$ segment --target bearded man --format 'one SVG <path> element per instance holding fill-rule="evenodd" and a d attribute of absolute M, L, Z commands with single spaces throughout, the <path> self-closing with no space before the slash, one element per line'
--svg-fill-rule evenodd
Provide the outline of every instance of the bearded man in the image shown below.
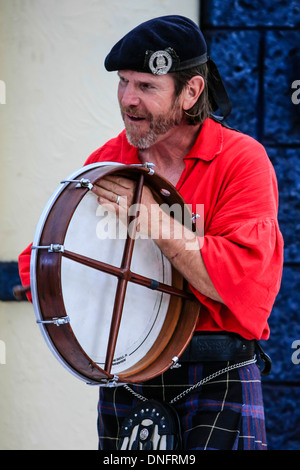
<path fill-rule="evenodd" d="M 198 25 L 183 16 L 165 16 L 142 23 L 127 34 L 112 48 L 105 61 L 106 70 L 117 72 L 119 77 L 118 98 L 125 130 L 90 155 L 85 164 L 112 160 L 126 165 L 149 162 L 155 164 L 155 171 L 173 184 L 193 210 L 199 204 L 204 205 L 204 237 L 200 244 L 197 235 L 180 226 L 182 237 L 175 237 L 176 222 L 171 236 L 167 237 L 170 225 L 169 217 L 156 202 L 150 189 L 144 186 L 139 219 L 140 231 L 149 237 L 154 226 L 159 224 L 158 237 L 153 241 L 187 281 L 191 290 L 202 306 L 193 338 L 180 359 L 181 368 L 172 369 L 142 384 L 131 384 L 131 394 L 127 387 L 100 387 L 98 428 L 100 449 L 113 450 L 118 448 L 120 426 L 127 414 L 139 401 L 139 396 L 167 402 L 207 377 L 225 370 L 224 374 L 191 390 L 174 404 L 180 420 L 183 450 L 215 449 L 267 449 L 260 372 L 254 360 L 257 341 L 269 338 L 268 318 L 280 286 L 283 260 L 283 241 L 277 222 L 278 200 L 276 176 L 264 148 L 252 138 L 227 127 L 222 119 L 230 113 L 231 105 L 217 68 L 207 54 L 206 44 Z M 134 182 L 120 176 L 108 176 L 100 180 L 93 189 L 102 207 L 113 208 L 120 217 L 126 216 L 133 200 Z M 28 249 L 20 257 L 20 273 L 24 285 L 28 283 Z M 217 118 L 214 114 L 218 108 L 222 118 Z M 236 366 L 250 360 L 247 365 Z"/>

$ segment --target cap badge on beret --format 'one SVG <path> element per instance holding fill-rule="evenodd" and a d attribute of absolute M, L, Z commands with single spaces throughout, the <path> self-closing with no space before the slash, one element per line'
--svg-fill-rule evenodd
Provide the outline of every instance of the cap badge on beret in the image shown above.
<path fill-rule="evenodd" d="M 152 73 L 156 75 L 164 75 L 168 73 L 172 67 L 173 63 L 173 61 L 172 57 L 168 51 L 164 50 L 160 50 L 151 54 L 148 65 Z"/>

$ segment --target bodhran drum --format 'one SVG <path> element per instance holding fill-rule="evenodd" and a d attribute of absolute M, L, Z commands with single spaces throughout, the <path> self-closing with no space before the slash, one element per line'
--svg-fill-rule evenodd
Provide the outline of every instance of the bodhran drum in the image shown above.
<path fill-rule="evenodd" d="M 138 234 L 135 214 L 125 223 L 121 222 L 112 211 L 105 210 L 98 203 L 96 195 L 90 190 L 95 183 L 107 175 L 119 175 L 136 181 L 135 206 L 140 202 L 142 189 L 144 184 L 150 188 L 161 207 L 179 207 L 182 221 L 191 219 L 191 215 L 181 196 L 173 186 L 154 172 L 150 165 L 123 165 L 111 162 L 103 162 L 86 166 L 76 171 L 60 184 L 43 211 L 34 236 L 31 260 L 31 288 L 33 304 L 37 320 L 48 346 L 63 366 L 78 378 L 90 384 L 106 385 L 144 382 L 162 373 L 174 365 L 190 341 L 196 324 L 199 312 L 199 303 L 190 293 L 182 276 L 176 271 L 151 238 L 144 238 Z"/>

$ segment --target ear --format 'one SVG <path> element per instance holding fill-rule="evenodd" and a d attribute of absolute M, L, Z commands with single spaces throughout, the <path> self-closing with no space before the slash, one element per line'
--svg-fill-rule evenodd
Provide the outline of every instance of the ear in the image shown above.
<path fill-rule="evenodd" d="M 183 110 L 188 110 L 192 108 L 197 101 L 199 97 L 203 91 L 205 85 L 204 84 L 204 80 L 202 76 L 196 75 L 190 79 L 183 91 Z"/>

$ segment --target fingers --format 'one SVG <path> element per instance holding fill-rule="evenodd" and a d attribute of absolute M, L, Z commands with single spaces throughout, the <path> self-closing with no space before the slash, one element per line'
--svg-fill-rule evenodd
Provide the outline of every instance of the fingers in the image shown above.
<path fill-rule="evenodd" d="M 131 189 L 134 185 L 135 187 L 135 182 L 127 178 L 122 177 L 118 176 L 108 175 L 100 180 L 99 183 L 110 183 L 113 185 L 120 186 L 124 188 L 125 189 Z"/>
<path fill-rule="evenodd" d="M 120 203 L 121 195 L 114 192 L 101 186 L 97 186 L 96 189 L 94 184 L 93 192 L 98 196 L 99 202 L 102 202 L 107 201 L 111 203 L 115 203 L 118 204 Z"/>
<path fill-rule="evenodd" d="M 134 190 L 135 186 L 135 182 L 121 177 L 108 176 L 106 177 L 101 179 L 97 182 L 95 186 L 101 188 L 106 189 L 106 190 L 116 194 L 126 195 L 128 196 Z"/>
<path fill-rule="evenodd" d="M 144 235 L 148 235 L 151 219 L 152 205 L 157 206 L 157 204 L 150 189 L 147 185 L 144 186 L 140 204 L 137 209 L 134 203 L 134 197 L 136 186 L 136 182 L 129 179 L 117 176 L 106 176 L 98 181 L 93 187 L 91 191 L 97 195 L 99 204 L 105 209 L 109 211 L 114 212 L 125 225 L 128 225 L 131 216 L 135 216 L 138 215 L 138 232 Z"/>
<path fill-rule="evenodd" d="M 92 190 L 98 197 L 99 203 L 102 204 L 107 202 L 115 204 L 124 206 L 124 201 L 127 200 L 126 205 L 130 205 L 132 200 L 135 187 L 135 182 L 132 181 L 126 178 L 115 176 L 108 176 L 98 181 L 94 186 Z"/>

